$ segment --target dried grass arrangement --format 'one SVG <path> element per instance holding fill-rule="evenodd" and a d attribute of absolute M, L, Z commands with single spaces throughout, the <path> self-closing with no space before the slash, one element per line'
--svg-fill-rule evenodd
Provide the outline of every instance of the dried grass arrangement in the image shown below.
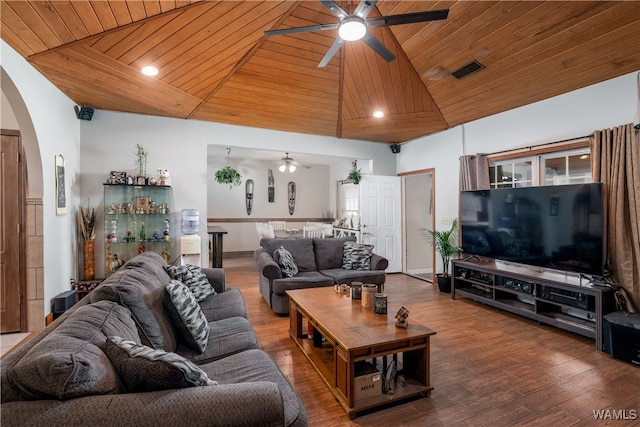
<path fill-rule="evenodd" d="M 84 241 L 91 241 L 95 239 L 96 217 L 94 208 L 86 208 L 86 210 L 81 205 L 79 213 L 79 223 L 81 236 Z"/>

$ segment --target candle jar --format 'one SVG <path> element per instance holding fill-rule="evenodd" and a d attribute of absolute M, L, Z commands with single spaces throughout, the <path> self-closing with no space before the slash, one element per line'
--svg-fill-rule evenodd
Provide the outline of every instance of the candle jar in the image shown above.
<path fill-rule="evenodd" d="M 363 307 L 370 308 L 374 308 L 374 296 L 377 289 L 377 285 L 371 284 L 363 284 L 362 287 L 362 297 L 361 302 Z"/>
<path fill-rule="evenodd" d="M 361 282 L 352 282 L 351 285 L 352 295 L 352 299 L 355 300 L 361 300 L 362 298 L 362 287 L 363 283 Z"/>
<path fill-rule="evenodd" d="M 383 293 L 376 293 L 375 295 L 375 299 L 374 312 L 378 314 L 387 314 L 387 295 Z"/>

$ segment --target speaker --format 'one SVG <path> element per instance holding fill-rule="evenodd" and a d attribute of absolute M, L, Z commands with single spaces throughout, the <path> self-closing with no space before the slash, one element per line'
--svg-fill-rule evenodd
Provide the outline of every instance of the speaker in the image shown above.
<path fill-rule="evenodd" d="M 86 106 L 78 107 L 77 104 L 74 108 L 76 113 L 77 118 L 80 120 L 84 120 L 91 121 L 92 117 L 94 113 L 94 109 Z"/>
<path fill-rule="evenodd" d="M 633 314 L 622 311 L 618 311 L 603 316 L 603 351 L 615 358 L 640 365 L 640 313 Z"/>
<path fill-rule="evenodd" d="M 59 294 L 53 298 L 53 311 L 54 319 L 58 317 L 72 307 L 77 301 L 77 290 L 70 290 Z"/>
<path fill-rule="evenodd" d="M 400 153 L 401 149 L 401 145 L 396 143 L 392 144 L 390 146 L 391 151 L 395 154 Z"/>

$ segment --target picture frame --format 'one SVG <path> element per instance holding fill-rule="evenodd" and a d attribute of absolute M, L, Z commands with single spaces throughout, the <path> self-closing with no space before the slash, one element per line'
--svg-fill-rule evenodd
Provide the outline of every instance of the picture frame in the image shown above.
<path fill-rule="evenodd" d="M 145 214 L 149 212 L 150 197 L 148 196 L 140 196 L 135 198 L 135 211 L 138 213 L 143 213 Z"/>
<path fill-rule="evenodd" d="M 56 195 L 55 199 L 56 207 L 56 215 L 65 215 L 67 212 L 67 203 L 65 181 L 65 161 L 63 155 L 55 155 L 55 186 Z"/>

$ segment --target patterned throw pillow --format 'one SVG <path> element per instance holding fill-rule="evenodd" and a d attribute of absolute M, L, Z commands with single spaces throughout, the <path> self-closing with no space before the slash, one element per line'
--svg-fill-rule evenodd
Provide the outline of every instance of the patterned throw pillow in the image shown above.
<path fill-rule="evenodd" d="M 373 245 L 361 244 L 354 242 L 345 242 L 343 248 L 343 269 L 352 270 L 370 270 L 370 263 L 373 252 Z"/>
<path fill-rule="evenodd" d="M 141 392 L 170 389 L 212 385 L 217 385 L 217 382 L 210 380 L 204 371 L 189 360 L 177 354 L 154 349 L 116 336 L 109 336 L 106 341 L 105 352 L 118 373 L 128 392 Z"/>
<path fill-rule="evenodd" d="M 281 246 L 274 251 L 273 256 L 274 260 L 278 263 L 281 269 L 282 273 L 285 277 L 292 277 L 298 274 L 298 268 L 292 255 L 289 251 L 282 246 Z"/>
<path fill-rule="evenodd" d="M 207 345 L 210 332 L 210 327 L 206 318 L 194 296 L 187 286 L 177 280 L 172 280 L 165 288 L 165 292 L 163 300 L 163 304 L 178 334 L 188 346 L 201 353 L 205 351 Z"/>
<path fill-rule="evenodd" d="M 198 302 L 201 302 L 216 294 L 215 290 L 212 286 L 200 267 L 198 266 L 188 264 L 179 266 L 167 265 L 163 266 L 172 279 L 178 280 L 186 285 L 196 298 Z"/>

